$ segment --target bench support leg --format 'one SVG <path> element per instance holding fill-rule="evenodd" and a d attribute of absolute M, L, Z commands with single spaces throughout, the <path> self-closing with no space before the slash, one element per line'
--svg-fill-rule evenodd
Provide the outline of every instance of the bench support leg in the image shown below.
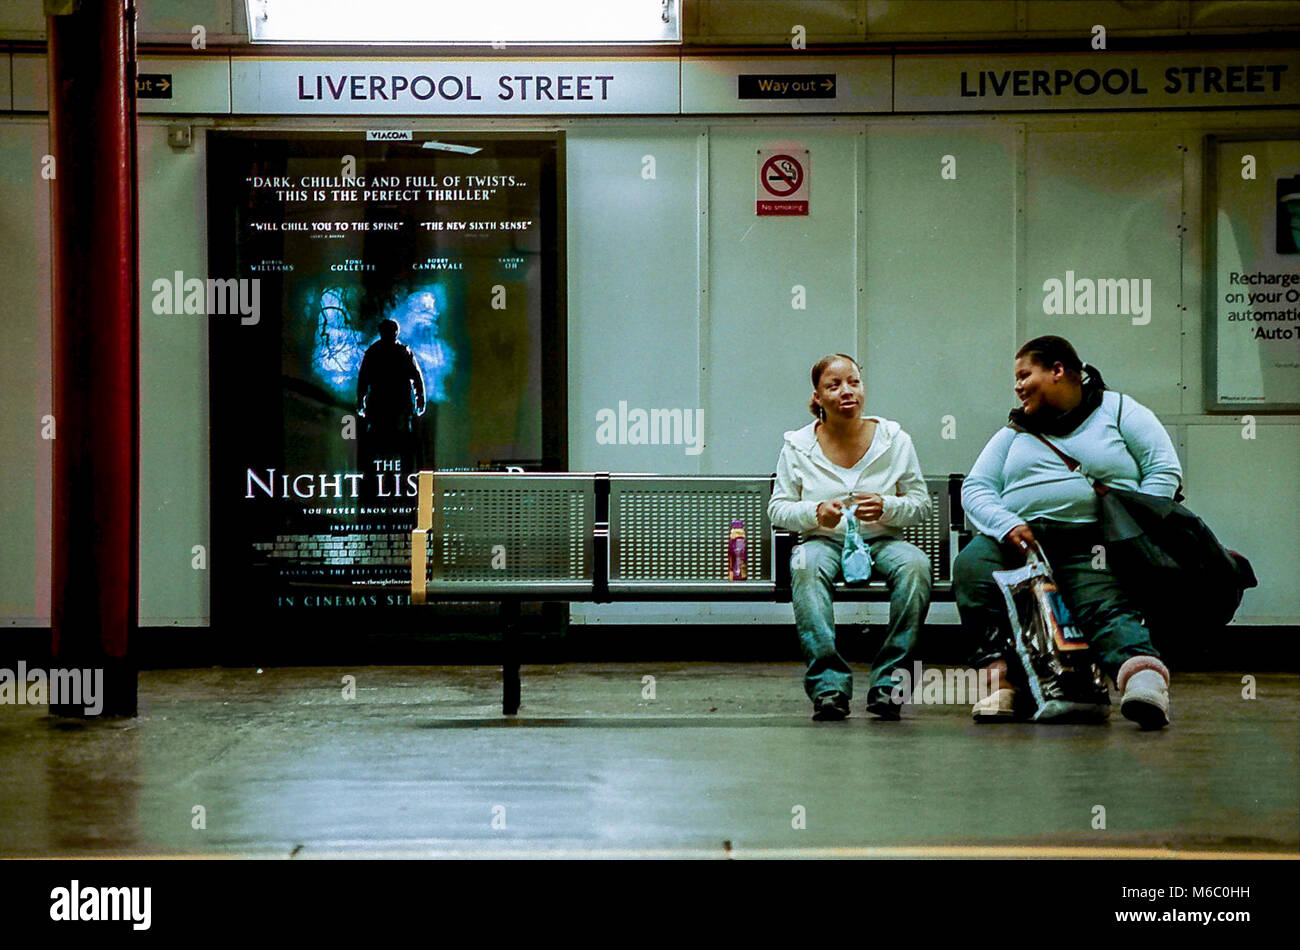
<path fill-rule="evenodd" d="M 502 678 L 502 710 L 504 715 L 516 715 L 519 709 L 521 689 L 520 678 L 520 667 L 518 655 L 518 627 L 520 611 L 520 603 L 516 600 L 502 601 L 500 612 L 503 634 Z"/>

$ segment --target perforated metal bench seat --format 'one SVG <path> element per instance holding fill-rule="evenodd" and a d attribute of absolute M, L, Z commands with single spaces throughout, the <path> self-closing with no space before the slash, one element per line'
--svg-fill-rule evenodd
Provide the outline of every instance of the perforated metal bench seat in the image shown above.
<path fill-rule="evenodd" d="M 596 479 L 588 474 L 421 473 L 419 479 L 418 523 L 412 537 L 412 598 L 424 601 L 426 590 L 444 598 L 499 599 L 504 596 L 546 600 L 589 600 L 595 596 Z"/>
<path fill-rule="evenodd" d="M 412 536 L 411 601 L 476 599 L 500 602 L 504 657 L 502 666 L 503 712 L 510 716 L 518 712 L 521 688 L 516 637 L 521 601 L 748 600 L 790 600 L 790 558 L 796 539 L 788 532 L 774 530 L 766 514 L 775 477 L 552 473 L 420 473 L 419 477 L 418 522 Z M 950 596 L 953 558 L 959 548 L 961 476 L 927 479 L 933 505 L 930 521 L 903 534 L 930 556 L 936 600 Z M 746 532 L 745 580 L 730 580 L 728 542 L 733 520 L 741 520 Z M 884 583 L 840 587 L 837 598 L 882 600 L 887 594 Z"/>
<path fill-rule="evenodd" d="M 418 523 L 412 538 L 412 599 L 514 599 L 607 602 L 618 600 L 790 600 L 790 556 L 797 538 L 772 527 L 766 514 L 774 480 L 772 476 L 669 476 L 642 474 L 421 472 Z M 950 597 L 953 560 L 959 547 L 961 475 L 927 479 L 932 503 L 931 519 L 902 533 L 930 557 L 935 599 Z M 733 519 L 742 521 L 746 532 L 746 580 L 734 581 L 729 577 L 728 539 Z M 882 599 L 888 595 L 883 581 L 838 587 L 837 596 L 847 599 Z"/>

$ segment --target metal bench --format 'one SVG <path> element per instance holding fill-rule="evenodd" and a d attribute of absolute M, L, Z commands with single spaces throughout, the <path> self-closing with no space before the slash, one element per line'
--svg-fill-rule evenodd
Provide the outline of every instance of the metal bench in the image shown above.
<path fill-rule="evenodd" d="M 418 522 L 412 534 L 411 593 L 413 604 L 439 599 L 500 601 L 505 653 L 503 668 L 503 711 L 513 715 L 519 705 L 519 677 L 515 648 L 520 606 L 523 601 L 790 601 L 790 556 L 797 540 L 792 533 L 773 528 L 766 514 L 775 476 L 665 476 L 652 474 L 420 472 Z M 935 599 L 951 598 L 952 567 L 962 529 L 959 475 L 927 479 L 932 501 L 930 520 L 902 533 L 931 558 Z M 733 518 L 741 520 L 746 529 L 746 580 L 732 581 L 728 575 L 728 539 Z M 883 580 L 837 587 L 837 599 L 876 600 L 888 597 Z"/>
<path fill-rule="evenodd" d="M 609 531 L 608 589 L 609 600 L 771 600 L 774 593 L 773 554 L 774 536 L 766 511 L 771 492 L 771 477 L 610 475 L 608 519 Z M 732 581 L 729 574 L 728 542 L 733 519 L 741 520 L 746 530 L 746 580 Z"/>
<path fill-rule="evenodd" d="M 548 600 L 587 600 L 595 596 L 596 484 L 593 476 L 580 474 L 439 473 L 423 472 L 419 475 L 418 522 L 412 536 L 412 600 L 421 604 L 431 588 L 440 598 L 493 599 L 509 596 Z"/>

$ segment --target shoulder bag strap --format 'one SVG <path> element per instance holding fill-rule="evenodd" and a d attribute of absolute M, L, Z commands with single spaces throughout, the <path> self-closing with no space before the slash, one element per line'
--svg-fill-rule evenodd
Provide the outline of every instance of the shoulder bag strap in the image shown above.
<path fill-rule="evenodd" d="M 1117 431 L 1123 440 L 1122 426 L 1121 428 L 1124 394 L 1119 392 L 1119 403 L 1116 424 Z M 1180 476 L 1173 499 L 1175 503 L 1181 503 L 1185 498 L 1182 481 Z M 1127 444 L 1125 439 L 1125 444 L 1127 449 Z"/>
<path fill-rule="evenodd" d="M 1098 495 L 1104 495 L 1108 490 L 1105 486 L 1098 483 L 1081 470 L 1081 466 L 1078 460 L 1066 454 L 1052 442 L 1039 433 L 1029 431 L 1013 423 L 1010 426 L 1013 430 L 1031 435 L 1038 439 L 1058 456 L 1071 472 L 1078 472 L 1085 477 Z"/>

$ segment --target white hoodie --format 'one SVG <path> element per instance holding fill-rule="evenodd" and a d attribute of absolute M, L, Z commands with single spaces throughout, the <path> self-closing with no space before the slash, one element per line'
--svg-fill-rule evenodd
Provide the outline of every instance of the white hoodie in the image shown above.
<path fill-rule="evenodd" d="M 814 436 L 815 422 L 784 433 L 785 442 L 778 462 L 776 483 L 768 508 L 769 518 L 775 527 L 801 532 L 805 536 L 823 536 L 842 541 L 845 533 L 843 517 L 834 528 L 824 528 L 817 521 L 816 510 L 820 502 L 843 501 L 852 493 L 876 493 L 883 497 L 883 515 L 877 523 L 857 523 L 864 538 L 897 536 L 902 528 L 922 523 L 930 517 L 930 496 L 911 440 L 899 423 L 876 416 L 864 416 L 877 422 L 877 428 L 856 479 L 829 461 Z"/>

